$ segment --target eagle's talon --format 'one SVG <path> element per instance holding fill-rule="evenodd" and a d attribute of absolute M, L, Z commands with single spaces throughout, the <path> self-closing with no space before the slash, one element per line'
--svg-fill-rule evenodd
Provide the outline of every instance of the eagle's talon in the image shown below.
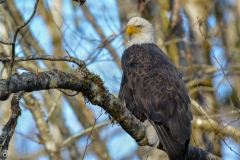
<path fill-rule="evenodd" d="M 139 146 L 143 146 L 146 145 L 147 137 L 145 137 L 139 141 L 136 141 Z"/>

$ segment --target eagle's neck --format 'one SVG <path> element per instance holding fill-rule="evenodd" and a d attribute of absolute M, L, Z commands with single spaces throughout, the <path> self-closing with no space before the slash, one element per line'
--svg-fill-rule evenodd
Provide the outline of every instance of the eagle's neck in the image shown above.
<path fill-rule="evenodd" d="M 133 45 L 138 45 L 145 44 L 154 43 L 155 45 L 155 37 L 154 33 L 147 34 L 143 33 L 139 33 L 135 34 L 129 35 L 129 41 L 127 42 L 126 49 Z"/>

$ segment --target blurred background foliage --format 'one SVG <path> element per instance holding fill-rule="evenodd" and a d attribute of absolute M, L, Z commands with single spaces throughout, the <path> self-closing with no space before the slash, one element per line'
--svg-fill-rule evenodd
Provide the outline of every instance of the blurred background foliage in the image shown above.
<path fill-rule="evenodd" d="M 26 56 L 34 54 L 45 55 L 71 56 L 85 61 L 89 69 L 101 77 L 109 91 L 117 96 L 121 77 L 121 68 L 120 61 L 127 39 L 124 33 L 128 21 L 131 17 L 138 16 L 146 18 L 153 24 L 156 31 L 156 43 L 170 58 L 182 72 L 192 103 L 192 113 L 196 116 L 217 121 L 218 125 L 239 127 L 240 89 L 240 0 L 102 0 L 98 1 L 88 0 L 82 7 L 76 2 L 68 0 L 41 0 L 38 6 L 37 13 L 28 26 L 21 30 L 17 38 L 16 57 Z M 85 159 L 115 160 L 142 159 L 167 159 L 166 153 L 147 147 L 138 147 L 134 140 L 119 126 L 110 124 L 93 131 L 88 142 L 88 133 L 74 141 L 61 148 L 61 153 L 64 159 L 82 159 L 83 155 Z M 100 123 L 107 121 L 109 117 L 99 107 L 86 103 L 80 93 L 75 96 L 69 96 L 57 90 L 34 92 L 32 94 L 40 104 L 47 118 L 51 109 L 55 108 L 49 120 L 52 134 L 55 140 L 59 144 L 69 137 L 92 126 L 95 122 Z M 35 125 L 35 121 L 29 110 L 24 108 L 26 99 L 21 101 L 22 114 L 18 120 L 16 131 L 9 147 L 12 154 L 8 159 L 49 159 L 43 146 L 37 142 L 39 132 Z M 193 126 L 191 144 L 197 146 L 225 159 L 240 159 L 239 154 L 240 150 L 239 137 L 235 137 L 234 133 L 222 134 L 215 132 L 215 128 L 208 129 Z M 31 0 L 16 1 L 8 0 L 0 5 L 0 40 L 11 43 L 16 28 L 28 19 L 32 12 L 35 1 Z M 54 69 L 64 70 L 78 68 L 74 64 L 63 62 L 38 61 L 14 63 L 14 72 L 39 72 Z M 10 116 L 10 100 L 0 103 L 0 123 L 2 128 Z M 8 78 L 9 63 L 0 63 L 0 73 L 1 79 Z M 11 56 L 11 46 L 0 44 L 1 56 Z M 206 111 L 207 116 L 199 111 L 200 107 Z M 91 143 L 84 154 L 87 142 Z M 70 94 L 75 94 L 70 91 L 65 91 Z"/>

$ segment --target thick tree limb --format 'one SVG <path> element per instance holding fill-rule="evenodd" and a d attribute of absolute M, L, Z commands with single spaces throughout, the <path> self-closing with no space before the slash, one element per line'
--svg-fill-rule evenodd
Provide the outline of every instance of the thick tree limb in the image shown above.
<path fill-rule="evenodd" d="M 145 128 L 140 121 L 133 116 L 126 108 L 122 106 L 119 99 L 110 94 L 104 86 L 102 81 L 98 76 L 94 74 L 89 72 L 86 68 L 82 67 L 81 70 L 73 71 L 64 71 L 54 70 L 40 73 L 36 74 L 31 72 L 19 74 L 13 74 L 11 80 L 9 84 L 9 89 L 7 86 L 8 79 L 0 81 L 0 100 L 6 100 L 11 93 L 15 93 L 19 91 L 23 91 L 30 92 L 38 90 L 54 89 L 55 88 L 68 89 L 76 91 L 82 92 L 85 97 L 94 105 L 98 105 L 104 109 L 105 109 L 107 113 L 117 121 L 128 134 L 134 138 L 139 145 L 148 145 L 147 138 L 145 132 Z M 188 160 L 203 159 L 221 159 L 199 148 L 189 146 L 189 153 Z"/>
<path fill-rule="evenodd" d="M 67 56 L 61 57 L 63 56 L 57 56 L 39 55 L 29 55 L 31 56 L 21 57 L 17 57 L 15 58 L 15 62 L 27 61 L 32 60 L 40 60 L 59 61 L 65 61 L 72 62 L 76 64 L 81 68 L 84 68 L 85 66 L 85 65 L 84 61 L 82 61 L 76 58 Z M 99 139 L 99 140 L 94 143 L 96 144 L 91 146 L 91 147 L 96 154 L 102 159 L 106 160 L 111 159 L 110 155 L 108 154 L 107 149 L 104 143 L 104 142 Z M 84 128 L 88 128 L 92 126 L 86 119 L 85 115 L 81 114 L 81 113 L 78 106 L 79 106 L 78 102 L 76 105 L 76 100 L 72 99 L 66 95 L 65 96 L 66 98 L 71 105 L 71 106 L 75 111 L 76 115 L 83 126 Z M 6 62 L 10 62 L 11 61 L 11 57 L 0 57 L 0 61 Z M 92 140 L 98 138 L 98 133 L 95 131 L 92 132 L 91 138 Z M 61 122 L 58 121 L 56 122 L 61 124 Z M 63 130 L 63 127 L 60 128 Z"/>

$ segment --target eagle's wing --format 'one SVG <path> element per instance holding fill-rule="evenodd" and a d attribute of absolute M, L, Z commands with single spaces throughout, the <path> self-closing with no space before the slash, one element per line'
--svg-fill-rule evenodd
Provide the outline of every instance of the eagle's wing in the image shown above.
<path fill-rule="evenodd" d="M 155 45 L 146 44 L 144 45 L 134 45 L 128 48 L 124 53 L 122 58 L 123 78 L 119 95 L 120 99 L 125 99 L 132 96 L 134 103 L 137 107 L 137 109 L 147 117 L 154 127 L 166 152 L 169 154 L 170 159 L 184 157 L 187 150 L 188 141 L 189 141 L 191 133 L 191 127 L 192 113 L 189 104 L 190 102 L 185 85 L 178 70 L 162 51 Z M 133 103 L 128 98 L 128 102 Z M 132 91 L 132 95 L 128 94 Z"/>

